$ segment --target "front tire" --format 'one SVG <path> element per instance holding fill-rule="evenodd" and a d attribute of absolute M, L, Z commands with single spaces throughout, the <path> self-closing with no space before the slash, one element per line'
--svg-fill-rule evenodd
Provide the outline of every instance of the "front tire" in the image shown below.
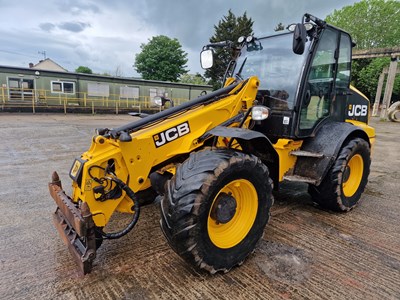
<path fill-rule="evenodd" d="M 325 208 L 335 211 L 340 211 L 345 212 L 350 210 L 356 206 L 359 201 L 367 183 L 370 170 L 370 148 L 368 143 L 363 139 L 359 138 L 355 138 L 343 146 L 335 162 L 319 186 L 310 185 L 308 190 L 314 202 Z"/>
<path fill-rule="evenodd" d="M 161 227 L 170 245 L 178 255 L 188 262 L 197 267 L 208 271 L 213 274 L 218 271 L 226 272 L 236 265 L 240 265 L 253 250 L 261 237 L 269 218 L 269 211 L 273 202 L 272 193 L 272 182 L 269 178 L 268 168 L 257 157 L 239 152 L 226 149 L 211 150 L 207 149 L 196 153 L 192 153 L 186 161 L 178 167 L 175 175 L 167 184 L 167 189 L 161 204 Z"/>

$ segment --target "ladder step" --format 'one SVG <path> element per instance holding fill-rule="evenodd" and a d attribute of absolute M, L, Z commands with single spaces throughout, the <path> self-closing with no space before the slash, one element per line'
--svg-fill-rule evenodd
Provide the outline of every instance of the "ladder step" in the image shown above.
<path fill-rule="evenodd" d="M 284 176 L 283 179 L 288 181 L 295 182 L 300 182 L 314 184 L 314 186 L 317 182 L 317 180 L 312 178 L 299 176 L 297 175 L 290 175 L 288 176 Z"/>
<path fill-rule="evenodd" d="M 290 152 L 291 155 L 301 157 L 306 157 L 323 158 L 324 156 L 324 154 L 323 153 L 313 152 L 305 151 L 301 150 L 298 150 Z"/>

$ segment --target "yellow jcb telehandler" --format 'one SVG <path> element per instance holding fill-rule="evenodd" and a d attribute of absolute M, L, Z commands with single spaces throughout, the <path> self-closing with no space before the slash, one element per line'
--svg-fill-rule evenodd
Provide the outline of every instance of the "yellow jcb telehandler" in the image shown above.
<path fill-rule="evenodd" d="M 358 203 L 366 186 L 370 169 L 370 155 L 375 136 L 375 130 L 368 125 L 369 100 L 350 85 L 352 42 L 350 35 L 309 14 L 304 14 L 301 23 L 290 25 L 287 32 L 273 36 L 258 38 L 252 36 L 240 39 L 237 44 L 223 42 L 206 45 L 201 54 L 202 67 L 211 67 L 213 63 L 213 49 L 217 47 L 234 47 L 237 54 L 228 68 L 224 86 L 218 90 L 185 103 L 142 118 L 119 128 L 109 129 L 97 129 L 89 150 L 74 160 L 69 174 L 72 180 L 73 192 L 70 198 L 63 190 L 56 172 L 48 188 L 57 205 L 53 221 L 83 273 L 90 273 L 97 249 L 104 239 L 118 239 L 133 229 L 138 220 L 141 205 L 151 202 L 157 197 L 161 198 L 161 228 L 169 244 L 179 256 L 191 264 L 212 273 L 219 271 L 225 272 L 242 263 L 253 250 L 264 232 L 273 202 L 272 189 L 278 190 L 280 182 L 285 180 L 307 183 L 313 201 L 325 208 L 337 211 L 348 211 Z M 123 229 L 111 233 L 106 226 L 115 211 L 132 215 Z"/>

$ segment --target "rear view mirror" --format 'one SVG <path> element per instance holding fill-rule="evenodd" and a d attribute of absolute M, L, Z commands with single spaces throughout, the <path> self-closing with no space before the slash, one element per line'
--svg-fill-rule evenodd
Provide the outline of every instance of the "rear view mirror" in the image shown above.
<path fill-rule="evenodd" d="M 213 51 L 210 49 L 205 49 L 207 50 L 203 50 L 200 55 L 200 59 L 201 67 L 204 69 L 208 69 L 212 67 L 213 65 Z"/>
<path fill-rule="evenodd" d="M 292 44 L 293 51 L 295 54 L 299 54 L 300 55 L 304 53 L 305 46 L 306 40 L 306 33 L 307 31 L 304 25 L 304 24 L 299 23 L 295 26 L 293 36 L 293 46 Z"/>

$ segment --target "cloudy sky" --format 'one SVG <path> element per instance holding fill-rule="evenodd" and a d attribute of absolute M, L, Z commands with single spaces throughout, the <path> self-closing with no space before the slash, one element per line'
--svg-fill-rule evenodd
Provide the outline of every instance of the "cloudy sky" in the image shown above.
<path fill-rule="evenodd" d="M 355 0 L 260 0 L 232 1 L 222 0 L 177 0 L 173 1 L 161 0 L 75 0 L 54 0 L 42 1 L 22 0 L 16 1 L 0 0 L 1 15 L 0 22 L 0 65 L 26 67 L 30 62 L 36 63 L 44 57 L 43 53 L 68 70 L 73 71 L 81 65 L 90 67 L 94 72 L 114 74 L 118 70 L 125 76 L 138 76 L 133 67 L 135 54 L 140 53 L 140 45 L 157 35 L 165 35 L 171 38 L 177 38 L 188 55 L 188 65 L 189 73 L 203 72 L 199 65 L 199 53 L 202 47 L 214 33 L 214 27 L 230 9 L 237 17 L 247 11 L 247 16 L 254 20 L 253 31 L 260 36 L 272 33 L 275 26 L 280 22 L 287 24 L 300 21 L 303 13 L 307 12 L 323 18 L 337 9 L 354 4 Z"/>

